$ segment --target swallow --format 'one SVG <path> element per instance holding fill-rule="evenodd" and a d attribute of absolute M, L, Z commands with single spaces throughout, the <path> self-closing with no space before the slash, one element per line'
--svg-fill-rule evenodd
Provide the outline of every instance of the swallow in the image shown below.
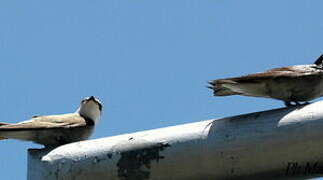
<path fill-rule="evenodd" d="M 213 89 L 213 96 L 222 96 L 239 95 L 257 97 L 271 98 L 283 101 L 286 106 L 300 105 L 300 102 L 308 103 L 309 101 L 322 96 L 323 94 L 323 53 L 313 64 L 303 65 L 299 65 L 270 69 L 262 72 L 236 77 L 212 80 L 208 82 L 210 86 L 207 88 Z"/>
<path fill-rule="evenodd" d="M 7 123 L 0 123 L 0 139 L 15 139 L 25 141 L 31 141 L 35 143 L 44 145 L 46 147 L 57 146 L 73 142 L 87 139 L 92 133 L 95 125 L 97 121 L 100 117 L 102 109 L 102 105 L 100 101 L 92 96 L 83 99 L 80 104 L 79 108 L 73 113 L 54 115 L 38 116 L 34 116 L 29 120 L 13 124 Z"/>

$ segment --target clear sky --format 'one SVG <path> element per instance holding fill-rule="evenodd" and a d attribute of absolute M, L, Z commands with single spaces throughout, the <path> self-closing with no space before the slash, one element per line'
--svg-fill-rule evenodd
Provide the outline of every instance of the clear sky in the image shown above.
<path fill-rule="evenodd" d="M 153 1 L 149 0 L 133 1 L 101 1 L 97 0 L 45 1 L 32 0 L 28 1 L 0 1 L 0 91 L 0 121 L 15 122 L 28 119 L 33 115 L 41 115 L 74 112 L 83 97 L 93 95 L 100 99 L 104 106 L 102 117 L 92 138 L 97 138 L 167 126 L 281 107 L 283 103 L 275 100 L 235 96 L 216 98 L 211 96 L 211 92 L 205 86 L 207 80 L 234 76 L 261 71 L 269 68 L 299 64 L 312 63 L 323 51 L 323 22 L 322 13 L 323 1 L 315 0 L 273 0 L 269 1 L 249 0 L 240 1 L 228 0 L 207 0 Z M 27 149 L 42 147 L 33 143 L 10 140 L 0 141 L 1 155 L 0 159 L 1 179 L 26 179 Z"/>

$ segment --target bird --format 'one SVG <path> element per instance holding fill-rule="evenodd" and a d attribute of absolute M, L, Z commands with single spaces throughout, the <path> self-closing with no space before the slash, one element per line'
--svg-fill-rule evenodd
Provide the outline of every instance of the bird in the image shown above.
<path fill-rule="evenodd" d="M 37 144 L 41 144 L 45 146 L 45 148 L 48 147 L 58 146 L 69 143 L 83 140 L 87 139 L 93 133 L 94 127 L 96 123 L 100 117 L 102 109 L 102 105 L 100 101 L 93 96 L 84 98 L 81 102 L 75 113 L 52 115 L 38 116 L 34 116 L 29 120 L 23 121 L 15 124 L 0 122 L 0 140 L 7 139 L 15 139 L 25 141 L 31 141 Z"/>
<path fill-rule="evenodd" d="M 271 69 L 261 72 L 236 77 L 212 80 L 208 82 L 209 84 L 208 88 L 213 89 L 213 96 L 224 96 L 237 95 L 257 97 L 271 98 L 283 101 L 286 107 L 301 105 L 300 101 L 305 103 L 302 104 L 307 104 L 310 100 L 323 96 L 323 54 L 318 58 L 317 58 L 313 64 L 302 65 L 298 65 L 276 68 Z"/>

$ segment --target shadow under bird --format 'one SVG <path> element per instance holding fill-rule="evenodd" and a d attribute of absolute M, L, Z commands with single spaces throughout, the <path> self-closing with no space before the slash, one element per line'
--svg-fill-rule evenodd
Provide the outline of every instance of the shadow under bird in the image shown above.
<path fill-rule="evenodd" d="M 33 141 L 34 143 L 41 144 L 45 145 L 45 147 L 50 146 L 57 146 L 68 143 L 87 139 L 91 135 L 97 120 L 99 119 L 102 111 L 102 106 L 99 100 L 92 96 L 83 99 L 79 107 L 75 113 L 63 114 L 58 115 L 38 116 L 33 116 L 31 120 L 24 121 L 14 124 L 4 123 L 0 123 L 0 139 L 16 139 L 26 141 Z"/>
<path fill-rule="evenodd" d="M 260 72 L 243 76 L 209 81 L 210 87 L 214 92 L 214 96 L 223 96 L 238 95 L 271 98 L 284 101 L 286 106 L 298 105 L 302 102 L 307 102 L 323 95 L 323 54 L 313 64 L 303 65 L 297 65 L 293 66 L 270 69 L 263 72 Z"/>

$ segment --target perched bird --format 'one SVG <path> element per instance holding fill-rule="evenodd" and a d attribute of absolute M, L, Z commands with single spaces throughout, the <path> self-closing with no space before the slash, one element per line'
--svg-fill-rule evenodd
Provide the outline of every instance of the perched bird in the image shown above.
<path fill-rule="evenodd" d="M 4 123 L 0 123 L 0 139 L 16 139 L 26 141 L 33 141 L 34 143 L 41 144 L 45 145 L 45 147 L 52 146 L 57 146 L 68 143 L 87 139 L 91 134 L 94 128 L 95 123 L 99 118 L 102 110 L 102 106 L 99 100 L 92 96 L 86 98 L 82 100 L 80 105 L 76 112 L 74 113 L 56 115 L 40 116 L 33 116 L 31 120 L 24 121 L 14 124 Z"/>
<path fill-rule="evenodd" d="M 260 72 L 243 76 L 209 81 L 210 87 L 214 92 L 214 96 L 221 96 L 238 95 L 271 98 L 284 101 L 286 106 L 299 105 L 299 102 L 306 102 L 319 97 L 323 96 L 323 53 L 313 64 L 305 65 L 298 65 L 271 69 L 263 72 Z"/>

